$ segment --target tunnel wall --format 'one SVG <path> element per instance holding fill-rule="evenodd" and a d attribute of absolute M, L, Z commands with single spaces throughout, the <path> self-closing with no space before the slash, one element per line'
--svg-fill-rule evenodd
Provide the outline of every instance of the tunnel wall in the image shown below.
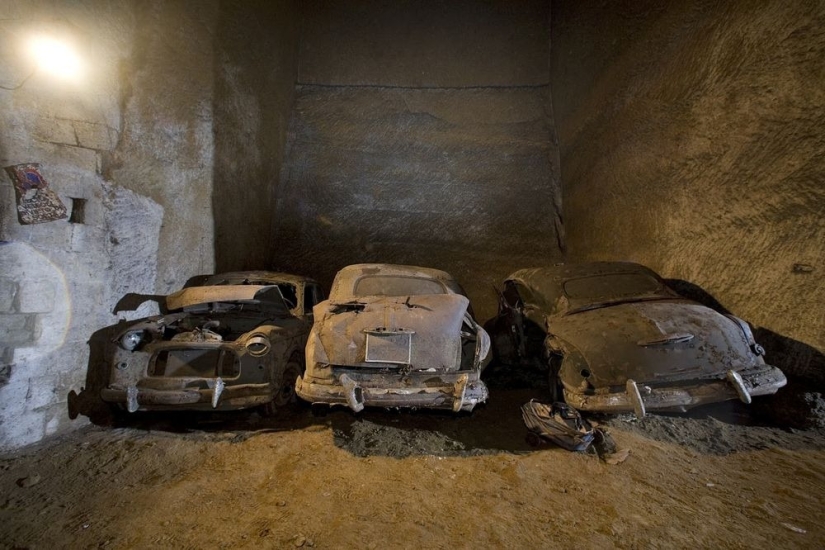
<path fill-rule="evenodd" d="M 553 97 L 560 143 L 565 218 L 571 259 L 627 259 L 647 264 L 668 278 L 683 280 L 701 288 L 724 307 L 761 328 L 757 336 L 770 346 L 768 358 L 791 373 L 824 381 L 822 354 L 825 348 L 825 287 L 823 283 L 825 230 L 825 85 L 825 5 L 820 2 L 742 1 L 647 2 L 554 2 L 552 10 L 552 67 Z"/>
<path fill-rule="evenodd" d="M 68 393 L 84 387 L 89 350 L 86 342 L 94 331 L 121 318 L 137 318 L 157 309 L 150 301 L 136 311 L 113 312 L 126 293 L 153 295 L 179 288 L 190 275 L 213 270 L 212 199 L 212 44 L 216 26 L 217 2 L 188 1 L 118 2 L 101 1 L 21 2 L 0 0 L 0 85 L 10 89 L 0 89 L 0 166 L 37 162 L 46 181 L 69 210 L 84 199 L 83 216 L 23 226 L 17 218 L 15 191 L 5 173 L 0 174 L 0 405 L 0 449 L 17 447 L 85 424 L 82 418 L 70 421 Z M 40 32 L 73 40 L 85 67 L 80 81 L 59 81 L 42 71 L 32 74 L 33 62 L 28 56 L 26 40 Z"/>
<path fill-rule="evenodd" d="M 297 2 L 293 0 L 273 2 L 264 0 L 240 2 L 222 1 L 219 7 L 219 24 L 215 41 L 214 72 L 215 76 L 214 111 L 214 139 L 213 202 L 216 264 L 218 271 L 265 268 L 271 259 L 274 193 L 278 186 L 295 88 L 299 26 Z"/>
<path fill-rule="evenodd" d="M 548 91 L 549 3 L 538 1 L 391 2 L 375 0 L 355 3 L 303 2 L 297 91 L 277 201 L 273 265 L 314 276 L 328 286 L 336 271 L 348 264 L 362 262 L 406 263 L 446 269 L 462 282 L 482 319 L 494 314 L 496 300 L 491 286 L 516 268 L 551 262 L 560 255 L 557 234 L 560 206 L 557 153 Z"/>

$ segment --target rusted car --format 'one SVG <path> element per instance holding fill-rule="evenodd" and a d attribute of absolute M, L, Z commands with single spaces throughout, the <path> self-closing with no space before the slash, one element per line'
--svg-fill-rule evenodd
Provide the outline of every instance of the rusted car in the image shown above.
<path fill-rule="evenodd" d="M 490 337 L 473 317 L 469 300 L 457 282 L 446 272 L 421 267 L 381 264 L 359 264 L 345 267 L 335 276 L 329 299 L 315 306 L 315 321 L 306 348 L 307 370 L 296 386 L 297 396 L 314 404 L 344 405 L 357 412 L 367 406 L 428 408 L 469 411 L 487 399 L 488 389 L 479 376 L 489 361 Z"/>
<path fill-rule="evenodd" d="M 324 298 L 320 287 L 310 279 L 287 274 L 261 271 L 248 271 L 213 275 L 166 297 L 167 314 L 134 321 L 119 329 L 105 351 L 110 375 L 108 384 L 101 392 L 101 398 L 115 409 L 128 411 L 181 409 L 196 410 L 231 410 L 261 406 L 262 413 L 271 414 L 295 402 L 294 386 L 304 367 L 304 348 L 312 322 L 311 315 L 313 306 Z"/>
<path fill-rule="evenodd" d="M 772 394 L 787 383 L 781 370 L 765 363 L 763 348 L 757 344 L 747 323 L 737 317 L 722 314 L 678 295 L 653 271 L 639 264 L 618 262 L 598 262 L 518 270 L 505 281 L 498 316 L 488 325 L 499 362 L 511 365 L 537 365 L 548 369 L 554 396 L 581 410 L 612 413 L 633 412 L 641 418 L 648 410 L 683 411 L 694 406 L 737 398 L 748 404 L 753 396 Z"/>

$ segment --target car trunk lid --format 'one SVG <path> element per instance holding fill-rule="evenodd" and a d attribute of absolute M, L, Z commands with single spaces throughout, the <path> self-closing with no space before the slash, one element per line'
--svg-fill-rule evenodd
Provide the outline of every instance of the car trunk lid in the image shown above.
<path fill-rule="evenodd" d="M 587 311 L 563 317 L 551 322 L 550 332 L 574 346 L 584 357 L 588 364 L 586 373 L 562 373 L 569 384 L 578 374 L 596 388 L 621 386 L 629 379 L 648 384 L 667 383 L 682 380 L 703 379 L 723 377 L 728 370 L 751 366 L 757 361 L 741 329 L 724 316 L 702 305 L 681 301 L 666 300 L 651 302 L 628 303 Z"/>
<path fill-rule="evenodd" d="M 349 302 L 345 304 L 327 303 L 322 320 L 316 322 L 320 327 L 318 334 L 331 364 L 335 365 L 379 368 L 408 366 L 414 370 L 456 370 L 460 367 L 461 351 L 461 328 L 469 302 L 463 295 L 380 296 L 359 298 L 357 302 Z"/>

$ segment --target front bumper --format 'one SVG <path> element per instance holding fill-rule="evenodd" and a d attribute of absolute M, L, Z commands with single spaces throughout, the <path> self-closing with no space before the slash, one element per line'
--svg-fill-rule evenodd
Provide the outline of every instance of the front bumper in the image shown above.
<path fill-rule="evenodd" d="M 155 389 L 136 386 L 104 388 L 101 392 L 101 397 L 105 402 L 122 405 L 130 412 L 141 410 L 237 410 L 265 404 L 272 400 L 273 394 L 269 384 L 256 384 L 226 385 L 216 379 L 208 389 Z"/>
<path fill-rule="evenodd" d="M 628 379 L 625 391 L 600 394 L 587 394 L 564 388 L 564 398 L 568 404 L 579 410 L 609 413 L 622 413 L 633 412 L 641 418 L 649 411 L 681 411 L 701 405 L 735 399 L 749 403 L 752 396 L 771 395 L 787 384 L 787 379 L 780 369 L 767 365 L 740 371 L 729 370 L 724 379 L 701 381 L 690 384 L 671 387 L 651 387 Z"/>
<path fill-rule="evenodd" d="M 366 406 L 445 409 L 455 411 L 472 411 L 475 406 L 486 401 L 488 397 L 488 388 L 478 377 L 478 372 L 468 373 L 456 373 L 435 375 L 431 373 L 403 375 L 360 375 L 353 373 L 338 373 L 332 383 L 316 383 L 309 381 L 307 377 L 298 378 L 295 389 L 298 396 L 304 400 L 314 404 L 345 405 L 357 413 Z"/>

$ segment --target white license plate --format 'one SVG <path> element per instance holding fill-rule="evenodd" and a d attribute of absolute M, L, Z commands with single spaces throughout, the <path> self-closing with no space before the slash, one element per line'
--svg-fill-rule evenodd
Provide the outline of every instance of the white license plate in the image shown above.
<path fill-rule="evenodd" d="M 370 362 L 385 363 L 410 364 L 411 360 L 411 342 L 413 331 L 386 331 L 376 330 L 374 331 L 366 331 L 366 354 L 365 361 Z"/>

